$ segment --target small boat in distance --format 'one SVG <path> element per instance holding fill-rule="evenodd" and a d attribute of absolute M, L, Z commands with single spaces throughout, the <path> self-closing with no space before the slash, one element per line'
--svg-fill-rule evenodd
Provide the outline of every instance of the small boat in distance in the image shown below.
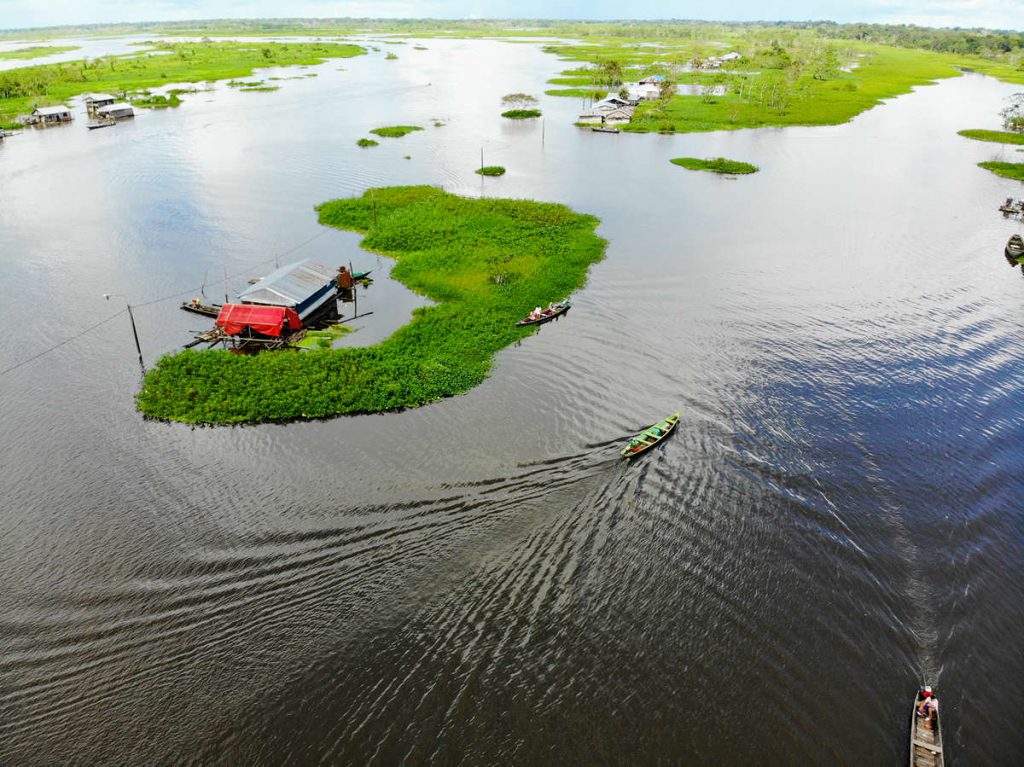
<path fill-rule="evenodd" d="M 611 127 L 595 127 L 590 128 L 592 132 L 608 133 L 617 134 L 621 132 L 620 129 Z"/>
<path fill-rule="evenodd" d="M 88 124 L 87 127 L 89 130 L 93 130 L 103 128 L 116 126 L 114 125 L 118 124 L 114 121 L 103 121 L 101 122 L 96 122 Z"/>
<path fill-rule="evenodd" d="M 640 455 L 661 442 L 674 432 L 680 417 L 678 412 L 645 429 L 641 434 L 631 440 L 622 450 L 620 454 L 627 459 Z"/>
<path fill-rule="evenodd" d="M 571 303 L 568 298 L 560 302 L 550 305 L 548 309 L 541 310 L 539 313 L 533 312 L 522 320 L 516 323 L 516 327 L 539 325 L 555 319 L 562 315 L 566 314 L 571 307 Z"/>
<path fill-rule="evenodd" d="M 1012 266 L 1019 264 L 1024 256 L 1024 242 L 1020 234 L 1014 234 L 1009 239 L 1004 251 L 1005 256 Z"/>
<path fill-rule="evenodd" d="M 192 301 L 182 302 L 180 308 L 183 310 L 202 315 L 216 317 L 218 316 L 222 307 L 218 304 L 206 305 L 200 302 L 198 298 L 194 298 Z"/>
<path fill-rule="evenodd" d="M 943 767 L 944 761 L 939 716 L 938 698 L 932 692 L 930 687 L 924 687 L 919 689 L 915 697 L 911 715 L 910 744 L 910 767 Z"/>

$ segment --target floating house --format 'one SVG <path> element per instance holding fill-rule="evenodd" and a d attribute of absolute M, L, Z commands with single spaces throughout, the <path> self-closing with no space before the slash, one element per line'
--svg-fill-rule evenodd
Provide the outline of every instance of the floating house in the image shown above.
<path fill-rule="evenodd" d="M 268 306 L 237 304 L 225 304 L 221 308 L 216 320 L 215 324 L 226 336 L 243 336 L 249 338 L 263 336 L 279 339 L 282 335 L 301 329 L 302 323 L 297 313 L 292 309 L 281 306 Z"/>
<path fill-rule="evenodd" d="M 640 80 L 638 84 L 641 85 L 651 85 L 659 87 L 665 83 L 666 79 L 664 75 L 651 75 Z"/>
<path fill-rule="evenodd" d="M 630 122 L 634 113 L 634 107 L 632 102 L 617 96 L 610 96 L 593 104 L 590 111 L 579 115 L 577 122 L 581 124 L 621 124 Z"/>
<path fill-rule="evenodd" d="M 661 97 L 661 87 L 652 83 L 626 83 L 624 87 L 626 88 L 629 100 L 636 102 L 647 100 L 655 100 Z"/>
<path fill-rule="evenodd" d="M 61 105 L 60 106 L 40 107 L 35 108 L 29 117 L 32 124 L 44 125 L 50 125 L 63 123 L 73 121 L 72 113 L 68 107 Z"/>
<path fill-rule="evenodd" d="M 313 317 L 337 313 L 336 295 L 337 289 L 335 281 L 338 272 L 308 259 L 281 267 L 267 275 L 238 295 L 241 304 L 290 308 L 304 322 Z"/>
<path fill-rule="evenodd" d="M 116 99 L 113 95 L 101 93 L 86 94 L 84 101 L 87 112 L 91 113 L 95 112 L 99 108 L 111 105 L 115 103 Z"/>
<path fill-rule="evenodd" d="M 124 102 L 117 102 L 98 107 L 94 111 L 97 118 L 104 119 L 118 119 L 133 118 L 136 114 L 131 104 Z"/>

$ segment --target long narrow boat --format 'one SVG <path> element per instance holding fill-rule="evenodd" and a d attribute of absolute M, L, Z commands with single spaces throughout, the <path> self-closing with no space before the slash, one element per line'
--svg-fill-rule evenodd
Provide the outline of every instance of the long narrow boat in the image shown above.
<path fill-rule="evenodd" d="M 1005 256 L 1012 265 L 1017 265 L 1024 256 L 1024 239 L 1018 234 L 1014 234 L 1009 239 L 1004 251 Z"/>
<path fill-rule="evenodd" d="M 679 420 L 679 413 L 677 412 L 645 429 L 641 434 L 631 440 L 622 450 L 620 454 L 627 459 L 640 455 L 661 442 L 674 432 Z"/>
<path fill-rule="evenodd" d="M 221 305 L 217 304 L 207 305 L 200 303 L 197 298 L 192 301 L 181 303 L 180 308 L 186 311 L 207 316 L 217 317 L 220 313 Z"/>
<path fill-rule="evenodd" d="M 555 319 L 567 313 L 571 306 L 569 299 L 565 299 L 548 309 L 542 310 L 538 316 L 530 315 L 515 324 L 518 327 L 540 325 Z"/>
<path fill-rule="evenodd" d="M 944 767 L 944 756 L 942 747 L 941 728 L 939 721 L 939 709 L 937 696 L 931 695 L 936 704 L 929 709 L 928 716 L 919 715 L 919 705 L 925 700 L 924 693 L 926 689 L 930 692 L 930 688 L 922 688 L 916 693 L 911 713 L 910 742 L 910 767 Z"/>

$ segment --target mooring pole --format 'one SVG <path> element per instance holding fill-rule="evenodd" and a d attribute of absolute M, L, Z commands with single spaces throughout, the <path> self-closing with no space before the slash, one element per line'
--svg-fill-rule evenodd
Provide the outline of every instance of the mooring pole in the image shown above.
<path fill-rule="evenodd" d="M 484 165 L 484 151 L 482 146 L 481 149 L 480 156 L 481 154 L 480 166 L 481 170 L 483 169 Z"/>
<path fill-rule="evenodd" d="M 377 209 L 376 207 L 374 189 L 370 189 L 371 195 L 373 218 L 373 224 L 375 228 L 377 225 Z"/>
<path fill-rule="evenodd" d="M 145 373 L 145 368 L 140 343 L 133 312 L 130 304 L 126 304 L 127 306 L 136 347 L 141 370 L 144 375 Z"/>
<path fill-rule="evenodd" d="M 542 117 L 542 147 L 545 143 L 545 121 Z"/>
<path fill-rule="evenodd" d="M 225 305 L 226 304 L 230 303 L 228 292 L 228 273 L 225 265 L 223 270 L 224 276 L 225 301 Z"/>

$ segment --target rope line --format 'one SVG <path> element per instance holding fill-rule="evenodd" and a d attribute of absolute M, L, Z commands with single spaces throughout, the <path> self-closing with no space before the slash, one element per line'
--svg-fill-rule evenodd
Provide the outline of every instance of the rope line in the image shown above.
<path fill-rule="evenodd" d="M 1 377 L 93 331 L 123 314 L 127 313 L 127 307 L 90 326 L 48 348 L 43 350 L 32 356 L 10 366 L 0 370 Z M 265 261 L 247 266 L 244 270 L 228 276 L 229 280 L 239 276 L 253 269 L 276 261 L 304 247 L 330 231 L 325 229 L 301 243 Z M 154 299 L 137 304 L 131 304 L 133 309 L 149 306 L 196 292 L 204 287 L 205 285 Z"/>
<path fill-rule="evenodd" d="M 30 357 L 0 371 L 0 376 L 5 375 L 31 362 L 48 353 L 53 351 L 109 322 L 119 316 L 123 314 L 127 313 L 127 308 L 120 310 L 116 313 L 88 327 L 76 334 L 63 340 L 56 344 Z"/>

